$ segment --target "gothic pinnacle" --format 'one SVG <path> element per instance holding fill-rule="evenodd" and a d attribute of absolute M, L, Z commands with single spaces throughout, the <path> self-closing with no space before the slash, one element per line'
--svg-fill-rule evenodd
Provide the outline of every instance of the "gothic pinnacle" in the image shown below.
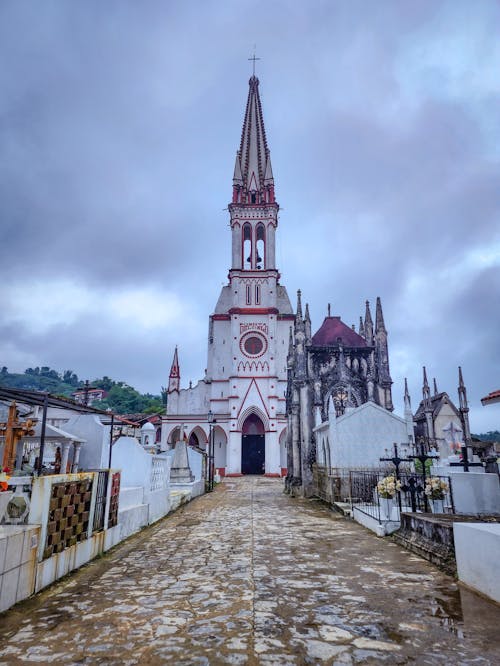
<path fill-rule="evenodd" d="M 297 304 L 296 317 L 297 321 L 302 321 L 302 312 L 301 295 L 301 291 L 300 288 L 297 292 Z"/>
<path fill-rule="evenodd" d="M 382 308 L 381 301 L 380 297 L 377 297 L 376 302 L 376 318 L 375 329 L 376 333 L 382 332 L 386 332 L 384 321 Z"/>
<path fill-rule="evenodd" d="M 366 303 L 365 322 L 364 324 L 365 338 L 368 344 L 371 345 L 373 344 L 373 323 L 372 319 L 369 305 L 369 301 L 367 299 Z"/>
<path fill-rule="evenodd" d="M 436 378 L 433 378 L 433 383 L 434 395 L 436 396 L 438 394 L 438 390 L 437 385 Z"/>

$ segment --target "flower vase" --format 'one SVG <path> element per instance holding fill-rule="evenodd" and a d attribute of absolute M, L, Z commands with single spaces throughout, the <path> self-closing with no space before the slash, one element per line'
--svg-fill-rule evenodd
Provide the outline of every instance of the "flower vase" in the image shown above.
<path fill-rule="evenodd" d="M 0 522 L 1 522 L 3 518 L 9 502 L 13 496 L 14 495 L 13 491 L 2 491 L 4 492 L 0 492 Z"/>
<path fill-rule="evenodd" d="M 440 514 L 444 513 L 444 499 L 429 499 L 429 503 L 431 507 L 431 512 L 435 514 Z"/>
<path fill-rule="evenodd" d="M 394 505 L 394 501 L 392 497 L 386 498 L 381 497 L 379 505 L 380 509 L 380 519 L 387 521 L 391 519 L 391 513 Z"/>

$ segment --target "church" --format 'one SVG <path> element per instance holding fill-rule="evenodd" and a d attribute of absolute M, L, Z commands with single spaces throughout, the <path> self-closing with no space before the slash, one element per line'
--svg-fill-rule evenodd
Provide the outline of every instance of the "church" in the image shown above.
<path fill-rule="evenodd" d="M 223 287 L 213 313 L 209 316 L 207 365 L 205 375 L 195 386 L 180 389 L 181 374 L 178 349 L 175 350 L 168 384 L 167 409 L 162 425 L 162 449 L 173 445 L 181 437 L 187 437 L 190 444 L 205 449 L 209 438 L 213 436 L 215 465 L 221 475 L 262 474 L 279 477 L 286 473 L 286 440 L 287 422 L 286 409 L 287 359 L 290 327 L 294 325 L 295 317 L 286 289 L 281 283 L 275 257 L 275 241 L 278 224 L 279 205 L 275 196 L 275 187 L 259 92 L 259 80 L 254 74 L 249 81 L 249 89 L 239 149 L 236 156 L 232 188 L 232 199 L 228 206 L 231 232 L 231 264 L 227 284 Z"/>
<path fill-rule="evenodd" d="M 172 447 L 179 438 L 186 438 L 189 444 L 207 450 L 208 439 L 213 438 L 214 465 L 221 475 L 261 474 L 287 477 L 287 487 L 311 485 L 311 471 L 315 456 L 314 418 L 327 419 L 331 402 L 339 414 L 369 402 L 378 406 L 387 414 L 393 411 L 387 337 L 380 298 L 376 303 L 374 324 L 368 301 L 358 331 L 346 325 L 339 316 L 328 314 L 318 331 L 312 335 L 308 305 L 303 315 L 300 291 L 294 311 L 276 265 L 275 244 L 279 211 L 259 92 L 259 80 L 254 74 L 250 79 L 241 137 L 233 174 L 232 199 L 228 206 L 231 235 L 231 269 L 208 323 L 208 349 L 205 376 L 194 386 L 182 389 L 179 353 L 175 348 L 169 379 L 166 412 L 162 424 L 162 449 Z"/>

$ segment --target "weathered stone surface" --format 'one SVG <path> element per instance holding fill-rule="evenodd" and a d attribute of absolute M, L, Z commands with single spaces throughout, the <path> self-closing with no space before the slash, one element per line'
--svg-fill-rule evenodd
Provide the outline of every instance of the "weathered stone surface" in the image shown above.
<path fill-rule="evenodd" d="M 0 633 L 0 664 L 13 665 L 40 662 L 120 665 L 153 664 L 198 665 L 211 664 L 302 666 L 312 664 L 495 664 L 500 663 L 500 646 L 495 641 L 500 621 L 500 607 L 470 592 L 460 589 L 454 580 L 426 562 L 393 543 L 382 540 L 315 501 L 294 499 L 283 493 L 282 481 L 257 476 L 226 480 L 213 494 L 202 497 L 113 550 L 110 554 L 3 615 Z"/>

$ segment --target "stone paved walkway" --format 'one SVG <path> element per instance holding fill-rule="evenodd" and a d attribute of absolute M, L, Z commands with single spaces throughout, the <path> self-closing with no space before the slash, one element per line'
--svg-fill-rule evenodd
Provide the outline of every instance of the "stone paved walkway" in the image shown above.
<path fill-rule="evenodd" d="M 128 665 L 143 664 L 201 665 L 206 664 L 276 665 L 335 664 L 500 664 L 500 607 L 458 587 L 453 580 L 390 541 L 378 539 L 359 525 L 337 516 L 318 502 L 293 499 L 282 493 L 282 481 L 258 477 L 226 480 L 213 494 L 197 499 L 174 515 L 116 548 L 112 553 L 0 617 L 0 664 L 11 665 L 31 663 Z"/>

